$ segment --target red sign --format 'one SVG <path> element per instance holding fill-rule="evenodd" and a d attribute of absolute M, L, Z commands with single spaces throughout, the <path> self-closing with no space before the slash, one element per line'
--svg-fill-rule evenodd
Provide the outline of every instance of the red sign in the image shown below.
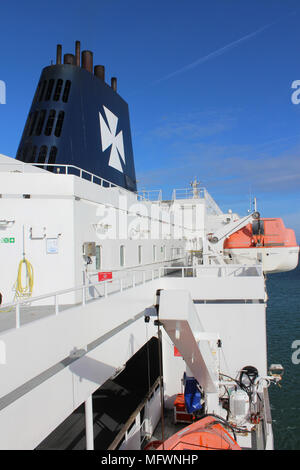
<path fill-rule="evenodd" d="M 177 357 L 181 357 L 181 355 L 177 348 L 174 346 L 174 356 Z"/>
<path fill-rule="evenodd" d="M 104 281 L 110 279 L 112 279 L 112 272 L 98 272 L 98 280 L 99 282 Z"/>

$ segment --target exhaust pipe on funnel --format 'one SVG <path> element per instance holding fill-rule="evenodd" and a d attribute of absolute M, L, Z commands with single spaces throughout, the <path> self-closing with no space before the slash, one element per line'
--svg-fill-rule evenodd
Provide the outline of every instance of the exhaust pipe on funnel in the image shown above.
<path fill-rule="evenodd" d="M 60 65 L 62 62 L 62 45 L 58 44 L 57 46 L 56 63 L 58 65 Z"/>
<path fill-rule="evenodd" d="M 82 51 L 82 58 L 81 67 L 92 73 L 93 73 L 93 53 L 90 51 L 85 50 L 87 51 Z"/>
<path fill-rule="evenodd" d="M 117 79 L 116 77 L 112 77 L 111 80 L 111 88 L 114 89 L 112 90 L 116 92 L 117 90 Z"/>
<path fill-rule="evenodd" d="M 76 41 L 75 44 L 75 65 L 80 67 L 80 41 Z"/>
<path fill-rule="evenodd" d="M 73 65 L 75 65 L 75 56 L 72 54 L 69 53 L 64 55 L 64 64 Z"/>
<path fill-rule="evenodd" d="M 105 67 L 102 65 L 96 65 L 94 68 L 94 75 L 103 81 L 105 81 Z"/>

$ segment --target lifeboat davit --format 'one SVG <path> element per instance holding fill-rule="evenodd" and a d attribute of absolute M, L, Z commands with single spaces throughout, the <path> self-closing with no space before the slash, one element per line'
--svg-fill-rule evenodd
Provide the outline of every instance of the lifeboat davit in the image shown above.
<path fill-rule="evenodd" d="M 220 422 L 212 416 L 208 416 L 186 427 L 172 436 L 159 446 L 155 450 L 197 450 L 195 451 L 204 450 L 241 450 L 241 448 Z"/>
<path fill-rule="evenodd" d="M 252 222 L 229 236 L 224 243 L 224 253 L 228 255 L 228 262 L 236 264 L 257 264 L 262 263 L 263 271 L 270 273 L 289 271 L 296 268 L 298 263 L 299 251 L 294 230 L 286 228 L 281 218 L 262 218 Z"/>

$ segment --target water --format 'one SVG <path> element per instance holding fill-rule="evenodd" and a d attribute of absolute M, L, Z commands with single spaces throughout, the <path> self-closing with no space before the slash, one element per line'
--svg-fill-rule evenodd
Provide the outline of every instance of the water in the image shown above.
<path fill-rule="evenodd" d="M 297 339 L 300 346 L 300 266 L 298 265 L 297 269 L 286 273 L 281 273 L 269 275 L 267 279 L 267 289 L 269 298 L 267 309 L 268 360 L 268 365 L 275 363 L 281 363 L 285 369 L 281 388 L 272 385 L 269 389 L 273 422 L 274 442 L 275 448 L 279 450 L 300 450 L 300 364 L 294 364 L 292 360 L 293 352 L 296 359 L 300 360 L 300 351 L 297 355 L 297 349 L 292 349 L 292 343 Z"/>

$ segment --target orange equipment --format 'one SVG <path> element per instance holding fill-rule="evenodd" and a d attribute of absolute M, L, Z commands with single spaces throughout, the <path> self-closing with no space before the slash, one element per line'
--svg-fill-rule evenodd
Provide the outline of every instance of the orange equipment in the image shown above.
<path fill-rule="evenodd" d="M 235 249 L 261 247 L 297 247 L 295 232 L 291 229 L 286 228 L 281 218 L 264 218 L 247 225 L 241 229 L 235 232 L 226 239 L 224 243 L 224 249 Z"/>
<path fill-rule="evenodd" d="M 157 448 L 157 450 L 235 450 L 241 450 L 240 446 L 237 443 L 225 429 L 219 420 L 213 416 L 207 416 L 186 427 L 172 436 Z"/>

